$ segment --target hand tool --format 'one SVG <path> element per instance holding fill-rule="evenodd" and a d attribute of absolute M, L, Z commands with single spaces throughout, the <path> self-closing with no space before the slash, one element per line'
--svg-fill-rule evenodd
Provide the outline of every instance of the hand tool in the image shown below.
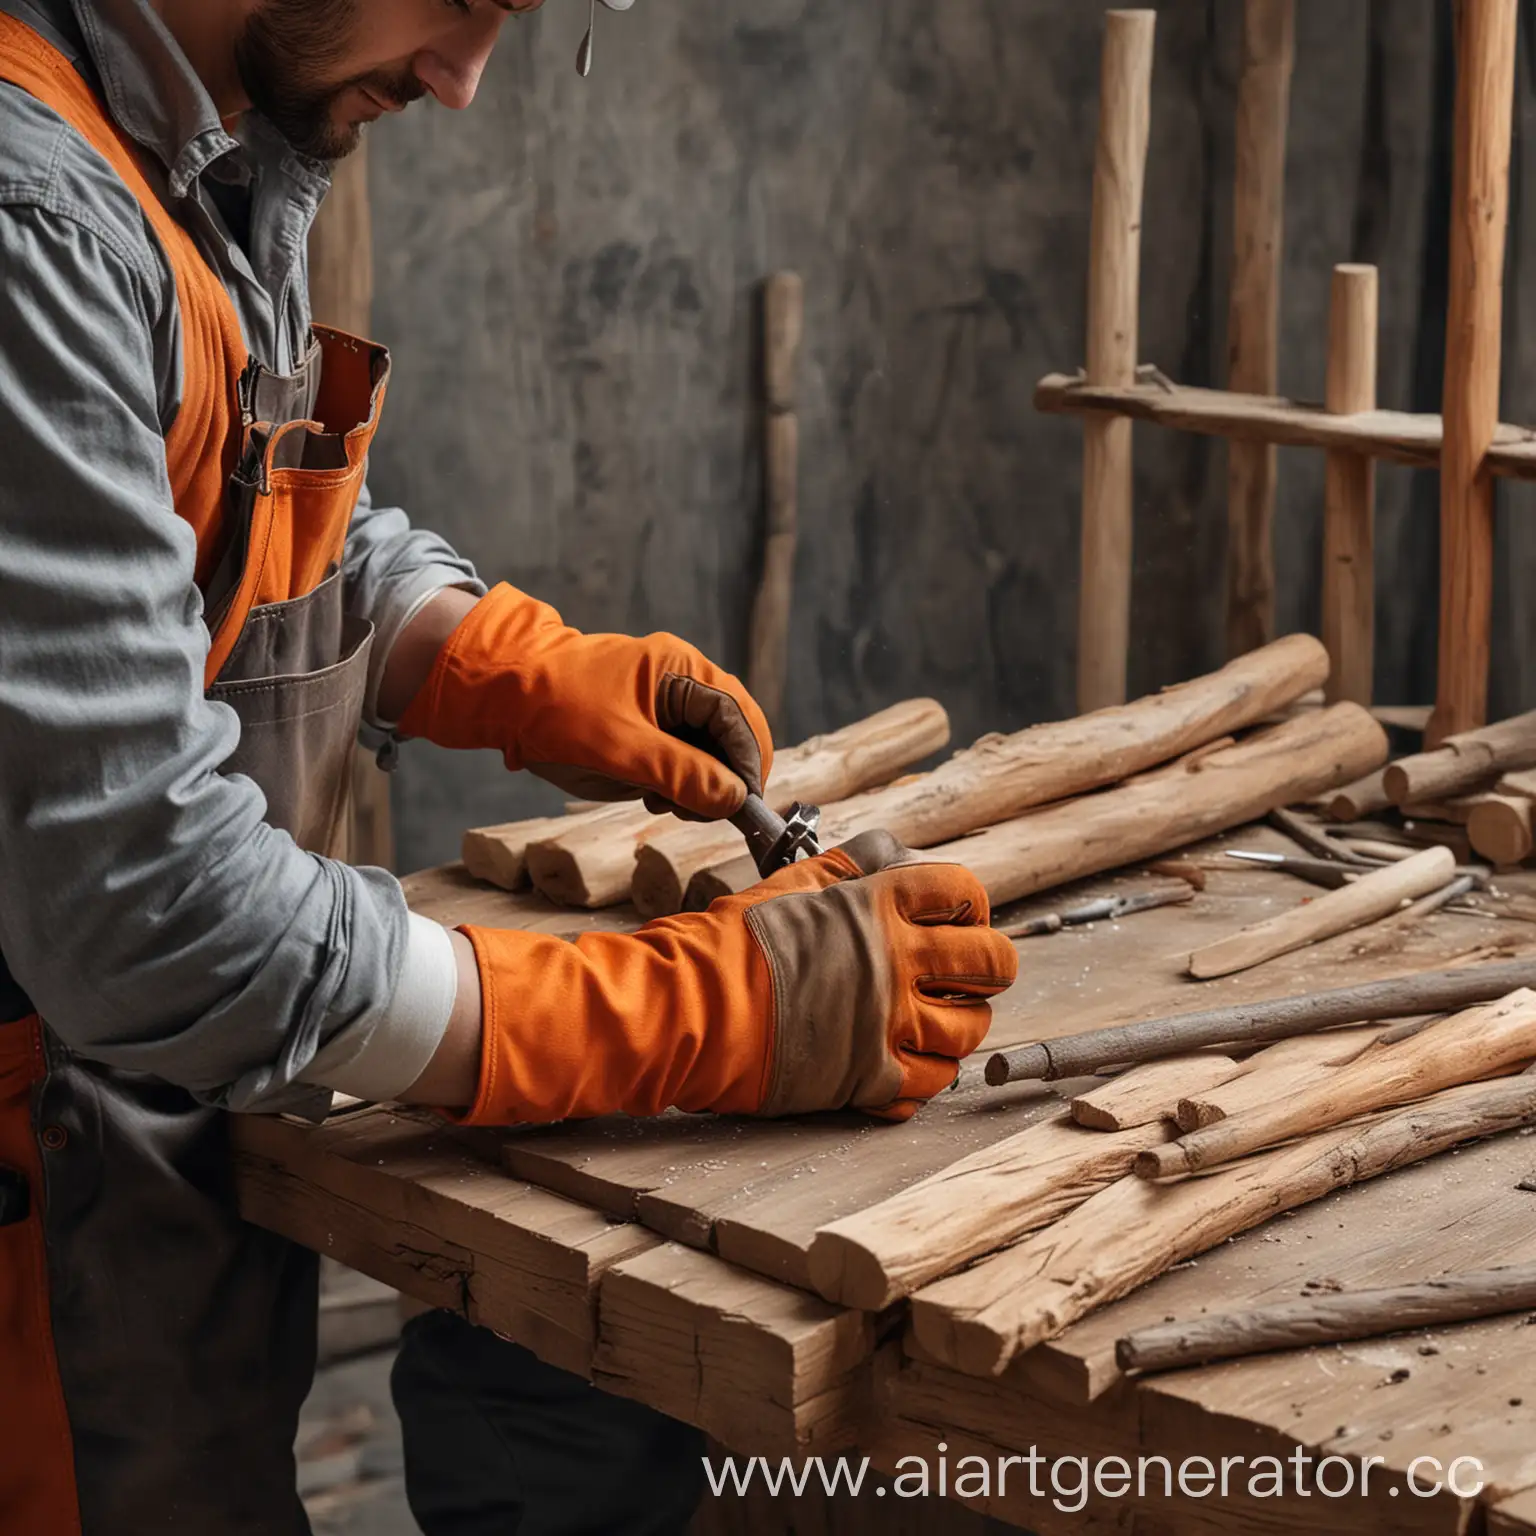
<path fill-rule="evenodd" d="M 1329 860 L 1306 858 L 1285 854 L 1254 850 L 1226 850 L 1226 856 L 1292 875 L 1319 886 L 1336 889 L 1352 881 L 1365 871 L 1364 867 L 1346 865 Z"/>
<path fill-rule="evenodd" d="M 758 795 L 749 793 L 740 811 L 730 818 L 732 825 L 742 832 L 760 875 L 765 878 L 803 858 L 814 857 L 822 852 L 818 837 L 820 811 L 818 807 L 797 802 L 790 807 L 786 816 L 780 817 Z"/>
<path fill-rule="evenodd" d="M 1194 888 L 1186 884 L 1181 887 L 1171 887 L 1125 895 L 1104 897 L 1067 910 L 1038 915 L 999 927 L 998 931 L 1006 938 L 1021 938 L 1045 935 L 1059 931 L 1064 927 L 1115 919 L 1144 911 L 1190 901 L 1194 894 Z"/>

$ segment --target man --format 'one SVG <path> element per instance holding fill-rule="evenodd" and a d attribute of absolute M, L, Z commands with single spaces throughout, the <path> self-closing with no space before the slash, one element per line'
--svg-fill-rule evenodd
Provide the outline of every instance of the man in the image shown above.
<path fill-rule="evenodd" d="M 655 810 L 726 817 L 766 778 L 773 751 L 761 713 L 737 682 L 676 638 L 577 635 L 549 608 L 503 584 L 487 592 L 464 560 L 368 496 L 363 473 L 389 379 L 382 348 L 309 326 L 303 252 L 329 160 L 353 147 L 361 125 L 424 94 L 464 108 L 513 4 L 498 0 L 0 0 L 0 1106 L 0 1529 L 22 1533 L 294 1533 L 306 1528 L 292 1484 L 291 1435 L 313 1366 L 314 1256 L 240 1223 L 232 1211 L 224 1112 L 325 1113 L 332 1091 L 439 1106 L 469 1123 L 495 1125 L 667 1108 L 769 1115 L 851 1105 L 897 1119 L 943 1088 L 986 1030 L 989 998 L 1013 979 L 1013 949 L 988 928 L 984 893 L 963 870 L 908 862 L 890 839 L 864 838 L 699 914 L 573 943 L 471 927 L 451 935 L 409 914 L 392 877 L 334 862 L 351 745 L 362 720 L 390 736 L 485 748 L 581 794 L 644 795 Z M 485 1335 L 433 1328 L 410 1345 L 399 1378 L 420 1516 L 431 1531 L 671 1529 L 589 1468 L 591 1487 L 572 1487 L 560 1454 L 588 1421 L 640 1443 L 656 1424 L 609 1415 L 599 1394 L 496 1356 Z M 521 1482 L 498 1511 L 430 1438 L 458 1394 Z"/>

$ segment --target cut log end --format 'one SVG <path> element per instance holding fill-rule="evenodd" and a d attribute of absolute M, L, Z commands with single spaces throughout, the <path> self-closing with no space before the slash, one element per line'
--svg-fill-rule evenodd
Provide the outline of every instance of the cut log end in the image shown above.
<path fill-rule="evenodd" d="M 878 1258 L 861 1243 L 834 1230 L 822 1230 L 815 1235 L 809 1251 L 809 1266 L 812 1283 L 826 1301 L 877 1313 L 898 1300 L 903 1293 L 891 1284 Z"/>
<path fill-rule="evenodd" d="M 1474 808 L 1467 822 L 1467 831 L 1473 850 L 1498 865 L 1505 866 L 1523 863 L 1531 855 L 1533 844 L 1531 802 L 1522 799 L 1489 797 Z"/>
<path fill-rule="evenodd" d="M 534 886 L 552 901 L 562 906 L 584 908 L 593 905 L 582 865 L 572 852 L 556 843 L 530 845 L 526 854 L 527 873 Z"/>
<path fill-rule="evenodd" d="M 912 1298 L 911 1325 L 914 1337 L 925 1351 L 966 1374 L 982 1377 L 1000 1374 L 1017 1352 L 993 1327 L 967 1318 L 941 1305 L 929 1305 L 919 1296 Z"/>
<path fill-rule="evenodd" d="M 1133 1173 L 1142 1179 L 1153 1180 L 1177 1176 L 1195 1171 L 1185 1147 L 1176 1141 L 1161 1146 L 1150 1148 L 1138 1154 L 1133 1165 Z"/>
<path fill-rule="evenodd" d="M 639 850 L 631 886 L 631 898 L 642 917 L 651 919 L 684 911 L 686 889 L 679 881 L 677 868 L 669 860 L 643 845 Z"/>

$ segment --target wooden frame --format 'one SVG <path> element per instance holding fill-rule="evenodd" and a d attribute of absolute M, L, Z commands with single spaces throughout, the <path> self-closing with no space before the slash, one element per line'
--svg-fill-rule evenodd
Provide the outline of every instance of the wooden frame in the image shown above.
<path fill-rule="evenodd" d="M 1229 389 L 1186 389 L 1126 363 L 1134 355 L 1137 260 L 1154 12 L 1110 12 L 1106 19 L 1100 133 L 1091 239 L 1087 369 L 1080 377 L 1048 376 L 1037 389 L 1036 408 L 1084 415 L 1083 567 L 1079 619 L 1079 709 L 1123 702 L 1129 628 L 1131 419 L 1227 438 L 1233 443 L 1229 465 L 1229 647 L 1238 653 L 1273 637 L 1273 555 L 1270 547 L 1275 445 L 1310 446 L 1327 451 L 1323 635 L 1334 665 L 1329 698 L 1371 703 L 1373 460 L 1384 457 L 1441 472 L 1441 583 L 1437 698 L 1428 733 L 1433 742 L 1485 721 L 1491 621 L 1494 477 L 1536 478 L 1536 433 L 1498 423 L 1502 274 L 1507 224 L 1517 0 L 1458 0 L 1455 129 L 1444 416 L 1382 411 L 1375 408 L 1376 284 L 1373 268 L 1335 268 L 1326 403 L 1320 408 L 1273 396 L 1287 99 L 1293 52 L 1293 0 L 1247 0 L 1238 106 L 1233 283 L 1229 317 Z"/>

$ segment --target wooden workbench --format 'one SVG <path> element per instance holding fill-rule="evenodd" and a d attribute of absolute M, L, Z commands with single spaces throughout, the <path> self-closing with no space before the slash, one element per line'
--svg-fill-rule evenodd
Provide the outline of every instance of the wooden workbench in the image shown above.
<path fill-rule="evenodd" d="M 242 1206 L 247 1216 L 430 1303 L 453 1308 L 602 1385 L 700 1425 L 734 1450 L 766 1454 L 856 1451 L 889 1475 L 903 1456 L 985 1456 L 994 1470 L 990 1495 L 967 1501 L 991 1516 L 1043 1532 L 1359 1531 L 1536 1535 L 1536 1330 L 1519 1317 L 1127 1381 L 1113 1367 L 1113 1340 L 1132 1326 L 1336 1284 L 1357 1285 L 1536 1258 L 1536 1193 L 1517 1187 L 1536 1173 L 1536 1139 L 1508 1135 L 1358 1186 L 1265 1226 L 1177 1270 L 1024 1356 L 998 1379 L 968 1377 L 920 1358 L 897 1309 L 874 1318 L 809 1295 L 804 1253 L 817 1226 L 872 1203 L 1060 1105 L 1051 1089 L 1019 1085 L 946 1094 L 905 1127 L 838 1115 L 777 1124 L 681 1116 L 509 1132 L 452 1132 L 428 1115 L 382 1107 L 350 1110 L 318 1128 L 250 1116 L 236 1122 Z M 1196 851 L 1209 886 L 1189 904 L 1021 943 L 1021 982 L 999 1006 L 988 1048 L 1105 1023 L 1536 949 L 1536 923 L 1450 914 L 1337 939 L 1221 982 L 1189 983 L 1178 972 L 1192 946 L 1313 894 L 1312 887 L 1222 860 L 1222 846 L 1283 847 L 1272 832 L 1251 828 Z M 998 1456 L 1186 1458 L 1340 1456 L 1358 1470 L 1373 1457 L 1369 1497 L 1251 1496 L 1244 1469 L 1232 1473 L 1229 1497 L 1164 1491 L 1162 1466 L 1150 1463 L 1145 1494 L 1058 1496 L 1043 1463 L 1037 1494 L 1019 1465 L 998 1495 Z M 632 925 L 632 913 L 571 913 L 478 885 L 451 868 L 406 881 L 413 907 L 439 920 L 531 926 L 562 934 Z M 1405 1474 L 1420 1456 L 1479 1458 L 1486 1487 L 1475 1497 L 1410 1492 Z M 1082 887 L 1084 892 L 1160 878 L 1130 873 Z M 810 1499 L 789 1504 L 803 1530 Z"/>

